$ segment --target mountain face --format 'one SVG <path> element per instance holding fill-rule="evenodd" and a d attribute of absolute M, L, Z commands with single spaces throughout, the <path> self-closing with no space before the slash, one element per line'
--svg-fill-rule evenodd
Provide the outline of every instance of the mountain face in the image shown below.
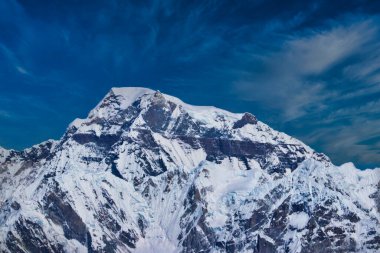
<path fill-rule="evenodd" d="M 173 97 L 145 88 L 113 88 L 85 119 L 76 119 L 59 141 L 50 140 L 22 151 L 0 149 L 0 250 L 4 252 L 259 252 L 380 252 L 380 169 L 359 171 L 350 163 L 337 167 L 324 155 L 316 152 L 298 140 L 272 129 L 248 113 L 235 114 L 212 107 L 191 106 Z"/>

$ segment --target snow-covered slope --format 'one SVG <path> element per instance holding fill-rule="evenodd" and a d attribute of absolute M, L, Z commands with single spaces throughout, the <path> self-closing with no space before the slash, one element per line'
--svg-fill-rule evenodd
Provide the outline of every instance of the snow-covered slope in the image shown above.
<path fill-rule="evenodd" d="M 350 163 L 337 167 L 324 155 L 316 152 L 301 142 L 283 133 L 277 132 L 248 113 L 235 114 L 213 107 L 191 106 L 174 97 L 144 88 L 113 88 L 85 119 L 75 119 L 59 141 L 48 141 L 21 152 L 0 149 L 0 249 L 5 252 L 256 252 L 379 252 L 380 245 L 380 169 L 359 171 Z"/>

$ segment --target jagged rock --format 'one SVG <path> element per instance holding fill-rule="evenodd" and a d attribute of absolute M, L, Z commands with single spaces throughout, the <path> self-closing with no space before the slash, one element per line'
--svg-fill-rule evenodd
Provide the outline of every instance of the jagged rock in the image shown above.
<path fill-rule="evenodd" d="M 234 123 L 233 128 L 233 129 L 240 128 L 246 125 L 247 124 L 251 124 L 255 125 L 258 122 L 255 116 L 249 113 L 244 113 L 243 117 Z"/>

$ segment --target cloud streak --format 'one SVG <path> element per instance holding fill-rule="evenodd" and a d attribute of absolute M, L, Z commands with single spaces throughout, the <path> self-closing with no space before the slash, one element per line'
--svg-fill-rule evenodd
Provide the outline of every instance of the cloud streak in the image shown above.
<path fill-rule="evenodd" d="M 239 94 L 243 94 L 244 99 L 257 101 L 267 104 L 275 109 L 282 109 L 283 120 L 291 120 L 302 116 L 311 111 L 319 111 L 325 109 L 326 105 L 325 103 L 337 96 L 339 91 L 337 91 L 325 80 L 319 80 L 318 76 L 322 75 L 344 60 L 358 53 L 364 45 L 377 36 L 377 31 L 369 21 L 343 26 L 334 27 L 328 30 L 318 31 L 309 31 L 306 35 L 293 37 L 285 41 L 280 50 L 260 57 L 254 64 L 261 66 L 257 71 L 253 70 L 242 80 L 237 81 L 235 84 Z M 358 71 L 363 71 L 357 65 Z"/>

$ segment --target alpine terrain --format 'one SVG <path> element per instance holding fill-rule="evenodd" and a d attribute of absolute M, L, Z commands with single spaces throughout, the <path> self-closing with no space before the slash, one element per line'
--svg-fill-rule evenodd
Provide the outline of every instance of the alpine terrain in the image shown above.
<path fill-rule="evenodd" d="M 235 114 L 217 108 L 189 105 L 174 97 L 146 88 L 113 88 L 85 119 L 75 119 L 59 141 L 50 140 L 21 151 L 0 149 L 0 251 L 5 252 L 153 252 L 160 253 L 189 252 L 380 252 L 380 169 L 357 170 L 351 162 L 337 167 L 324 154 L 318 153 L 298 140 L 274 130 L 249 113 Z"/>

